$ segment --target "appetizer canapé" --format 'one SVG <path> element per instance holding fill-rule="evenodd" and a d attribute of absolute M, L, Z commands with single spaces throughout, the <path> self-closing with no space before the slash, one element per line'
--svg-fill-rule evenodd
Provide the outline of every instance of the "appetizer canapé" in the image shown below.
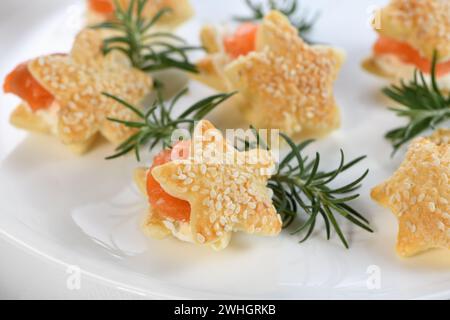
<path fill-rule="evenodd" d="M 167 14 L 158 21 L 158 25 L 162 27 L 174 28 L 191 18 L 193 14 L 193 10 L 188 0 L 149 0 L 146 4 L 144 10 L 144 17 L 151 18 L 160 10 L 166 8 L 171 10 Z M 88 0 L 88 20 L 90 25 L 108 20 L 113 16 L 115 7 L 115 0 Z M 130 4 L 131 0 L 118 0 L 117 3 L 123 8 L 128 8 Z"/>
<path fill-rule="evenodd" d="M 221 91 L 237 90 L 240 94 L 239 104 L 247 121 L 258 128 L 279 129 L 294 138 L 319 137 L 327 134 L 340 126 L 340 114 L 333 93 L 333 85 L 344 59 L 343 51 L 330 47 L 316 45 L 310 46 L 298 36 L 298 31 L 283 14 L 277 11 L 270 11 L 260 24 L 242 24 L 234 34 L 223 34 L 209 25 L 202 30 L 201 38 L 208 55 L 198 63 L 199 74 L 193 77 Z"/>
<path fill-rule="evenodd" d="M 363 66 L 370 72 L 395 79 L 412 79 L 415 68 L 429 75 L 431 71 L 432 60 L 434 52 L 438 52 L 438 63 L 436 67 L 436 73 L 440 87 L 446 90 L 450 90 L 450 1 L 446 0 L 391 0 L 390 4 L 378 12 L 376 27 L 379 37 L 373 48 L 373 55 L 364 62 Z"/>
<path fill-rule="evenodd" d="M 153 83 L 151 77 L 143 72 L 131 67 L 127 57 L 117 52 L 112 52 L 104 57 L 102 50 L 103 40 L 95 30 L 84 30 L 77 36 L 71 54 L 57 54 L 45 56 L 22 63 L 7 76 L 4 85 L 4 92 L 14 94 L 22 99 L 22 103 L 16 108 L 11 117 L 11 123 L 17 127 L 27 130 L 49 133 L 56 136 L 76 153 L 85 153 L 100 134 L 112 143 L 119 144 L 129 137 L 135 130 L 107 120 L 108 117 L 131 121 L 136 115 L 130 110 L 122 105 L 104 96 L 102 92 L 107 92 L 137 105 L 151 92 Z"/>
<path fill-rule="evenodd" d="M 227 248 L 233 232 L 240 231 L 256 235 L 275 236 L 280 233 L 282 226 L 281 218 L 272 203 L 271 192 L 267 186 L 274 163 L 270 152 L 260 149 L 256 149 L 246 152 L 239 152 L 226 142 L 222 134 L 204 119 L 196 127 L 192 140 L 176 144 L 171 150 L 163 151 L 155 158 L 151 169 L 138 169 L 135 176 L 137 184 L 148 197 L 150 205 L 150 210 L 143 226 L 145 232 L 152 237 L 161 238 L 172 235 L 181 240 L 201 245 L 207 245 L 217 250 Z"/>
<path fill-rule="evenodd" d="M 432 248 L 439 248 L 450 249 L 450 129 L 441 129 L 428 138 L 418 138 L 411 145 L 404 161 L 400 167 L 388 181 L 373 189 L 372 198 L 392 211 L 397 217 L 399 221 L 399 229 L 397 243 L 397 253 L 402 256 L 410 256 Z"/>
<path fill-rule="evenodd" d="M 159 142 L 173 147 L 159 153 L 155 158 L 151 167 L 136 170 L 135 179 L 142 193 L 149 198 L 150 209 L 143 228 L 148 235 L 159 238 L 171 235 L 186 241 L 209 245 L 219 250 L 228 245 L 232 230 L 267 235 L 276 235 L 281 227 L 296 225 L 290 232 L 296 235 L 302 234 L 301 242 L 307 241 L 314 232 L 317 219 L 323 219 L 328 240 L 334 228 L 345 248 L 350 246 L 335 216 L 340 215 L 350 222 L 367 231 L 372 232 L 369 222 L 364 216 L 352 207 L 351 202 L 360 196 L 355 193 L 368 173 L 368 169 L 352 182 L 337 186 L 334 180 L 366 157 L 346 161 L 342 150 L 339 164 L 332 170 L 324 170 L 320 165 L 322 157 L 317 152 L 315 157 L 308 157 L 302 152 L 313 140 L 297 144 L 284 134 L 274 135 L 266 130 L 259 131 L 254 129 L 227 132 L 227 138 L 235 147 L 225 142 L 221 133 L 205 120 L 201 120 L 217 106 L 234 95 L 233 93 L 214 95 L 193 103 L 186 111 L 176 117 L 171 113 L 186 91 L 184 90 L 170 101 L 163 101 L 161 94 L 151 109 L 145 115 L 124 100 L 120 103 L 138 112 L 139 119 L 131 122 L 118 122 L 137 130 L 129 140 L 121 145 L 110 159 L 119 157 L 133 151 L 139 161 L 145 145 L 152 151 L 161 146 Z M 269 146 L 275 148 L 279 143 L 276 139 L 284 141 L 290 150 L 281 160 L 273 173 L 275 151 L 269 151 Z M 185 134 L 191 132 L 196 121 L 200 121 L 193 134 L 194 138 L 174 144 L 174 131 Z M 279 216 L 282 221 L 276 222 Z"/>

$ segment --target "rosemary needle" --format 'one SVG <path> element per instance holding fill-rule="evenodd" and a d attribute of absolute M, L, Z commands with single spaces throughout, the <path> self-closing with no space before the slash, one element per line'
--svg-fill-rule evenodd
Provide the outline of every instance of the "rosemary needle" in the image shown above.
<path fill-rule="evenodd" d="M 276 173 L 270 178 L 268 187 L 273 191 L 273 204 L 283 219 L 283 224 L 286 229 L 300 220 L 304 220 L 294 227 L 293 235 L 303 234 L 300 244 L 309 239 L 317 225 L 317 219 L 321 218 L 324 222 L 327 239 L 330 239 L 332 230 L 334 230 L 345 247 L 349 249 L 349 245 L 336 216 L 342 216 L 351 223 L 369 232 L 373 232 L 366 218 L 349 204 L 360 196 L 356 192 L 368 174 L 368 170 L 350 182 L 341 186 L 335 186 L 331 185 L 342 173 L 352 168 L 366 158 L 365 155 L 348 162 L 345 161 L 344 151 L 340 151 L 340 162 L 335 170 L 325 171 L 320 170 L 321 157 L 318 152 L 312 160 L 302 154 L 304 149 L 314 141 L 309 140 L 296 145 L 287 135 L 280 134 L 282 139 L 286 142 L 290 149 L 288 153 L 280 162 Z M 256 145 L 261 145 L 262 138 L 254 130 L 257 140 Z M 246 149 L 255 147 L 254 143 L 246 143 Z"/>
<path fill-rule="evenodd" d="M 123 100 L 118 97 L 106 93 L 102 93 L 134 112 L 139 119 L 135 121 L 125 121 L 113 118 L 108 118 L 108 120 L 136 129 L 136 132 L 120 145 L 117 148 L 115 154 L 106 158 L 108 160 L 120 157 L 134 151 L 137 160 L 140 161 L 141 146 L 148 144 L 150 151 L 162 142 L 165 147 L 172 145 L 172 134 L 174 130 L 184 128 L 192 131 L 195 122 L 202 119 L 220 104 L 236 93 L 219 94 L 208 97 L 195 103 L 184 111 L 181 115 L 174 117 L 173 110 L 178 101 L 188 92 L 187 88 L 178 93 L 167 105 L 163 98 L 160 87 L 156 87 L 157 93 L 157 97 L 151 108 L 145 112 Z"/>
<path fill-rule="evenodd" d="M 113 19 L 94 26 L 91 28 L 100 29 L 105 29 L 114 31 L 118 34 L 109 37 L 104 40 L 103 50 L 105 54 L 116 50 L 126 54 L 134 67 L 147 72 L 162 70 L 170 68 L 174 68 L 194 73 L 197 72 L 196 66 L 189 61 L 188 52 L 203 49 L 200 47 L 190 46 L 180 37 L 169 32 L 159 31 L 153 31 L 152 28 L 163 16 L 172 10 L 169 8 L 163 8 L 151 18 L 144 17 L 143 12 L 148 0 L 131 0 L 129 6 L 125 9 L 115 0 L 115 9 Z"/>
<path fill-rule="evenodd" d="M 400 117 L 404 117 L 408 119 L 408 123 L 404 126 L 389 131 L 385 136 L 392 144 L 394 149 L 394 153 L 405 144 L 429 128 L 434 129 L 440 124 L 450 119 L 450 94 L 445 95 L 439 88 L 437 84 L 436 74 L 437 60 L 437 53 L 435 52 L 432 60 L 431 77 L 431 85 L 427 84 L 424 75 L 421 71 L 415 70 L 414 79 L 408 83 L 403 82 L 399 85 L 393 85 L 387 88 L 383 89 L 383 93 L 403 106 L 390 109 Z"/>

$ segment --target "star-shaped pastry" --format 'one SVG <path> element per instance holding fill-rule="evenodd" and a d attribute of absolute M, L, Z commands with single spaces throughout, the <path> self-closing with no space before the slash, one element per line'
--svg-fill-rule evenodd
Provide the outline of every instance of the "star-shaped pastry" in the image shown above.
<path fill-rule="evenodd" d="M 377 31 L 383 36 L 395 39 L 409 44 L 418 50 L 422 56 L 431 60 L 435 49 L 439 54 L 440 60 L 445 61 L 450 58 L 450 1 L 446 0 L 391 0 L 391 2 L 378 13 L 380 21 Z"/>
<path fill-rule="evenodd" d="M 214 28 L 208 26 L 203 29 L 201 36 L 203 44 L 209 53 L 205 58 L 198 63 L 199 74 L 192 77 L 217 89 L 236 90 L 241 94 L 234 99 L 240 106 L 246 120 L 257 128 L 278 129 L 295 138 L 322 137 L 340 126 L 340 113 L 333 94 L 333 85 L 344 59 L 344 54 L 341 50 L 324 46 L 310 46 L 298 36 L 298 31 L 282 13 L 273 11 L 267 14 L 257 29 L 255 50 L 234 59 L 223 50 L 223 44 L 217 41 L 217 33 Z"/>
<path fill-rule="evenodd" d="M 229 236 L 231 232 L 240 231 L 258 235 L 275 236 L 281 231 L 282 224 L 281 219 L 272 203 L 270 192 L 267 185 L 274 162 L 270 152 L 263 150 L 254 150 L 247 152 L 240 152 L 226 143 L 221 133 L 208 121 L 201 121 L 196 128 L 189 159 L 183 160 L 174 160 L 166 164 L 154 168 L 151 173 L 156 180 L 167 193 L 176 198 L 189 202 L 191 209 L 190 228 L 195 244 L 213 244 Z"/>
<path fill-rule="evenodd" d="M 298 32 L 290 23 L 288 19 L 279 12 L 273 11 L 266 16 L 258 31 L 256 51 L 240 58 L 233 62 L 226 68 L 225 73 L 235 89 L 239 90 L 246 100 L 241 105 L 247 120 L 259 128 L 274 128 L 279 129 L 289 135 L 303 137 L 315 137 L 322 136 L 339 127 L 340 123 L 340 117 L 333 93 L 333 85 L 343 61 L 343 53 L 333 48 L 322 46 L 309 46 L 298 36 Z"/>
<path fill-rule="evenodd" d="M 397 252 L 402 256 L 410 256 L 429 249 L 436 248 L 450 249 L 450 142 L 450 130 L 443 130 L 428 138 L 420 138 L 415 140 L 410 147 L 403 163 L 390 179 L 372 190 L 372 198 L 392 211 L 399 220 L 399 230 L 397 242 Z"/>
<path fill-rule="evenodd" d="M 53 95 L 58 105 L 56 134 L 62 142 L 70 146 L 77 146 L 82 153 L 99 133 L 109 141 L 115 144 L 121 143 L 132 134 L 133 130 L 122 125 L 107 120 L 108 117 L 124 120 L 131 120 L 136 117 L 129 109 L 106 97 L 101 93 L 106 92 L 122 99 L 134 105 L 139 105 L 147 94 L 151 92 L 153 83 L 150 76 L 130 66 L 128 59 L 124 55 L 113 52 L 105 57 L 102 53 L 102 38 L 95 30 L 84 30 L 77 37 L 70 55 L 51 55 L 38 58 L 29 62 L 28 67 L 34 78 L 49 92 Z M 24 110 L 22 105 L 12 116 L 12 123 L 23 123 L 24 117 L 32 117 L 32 110 Z"/>

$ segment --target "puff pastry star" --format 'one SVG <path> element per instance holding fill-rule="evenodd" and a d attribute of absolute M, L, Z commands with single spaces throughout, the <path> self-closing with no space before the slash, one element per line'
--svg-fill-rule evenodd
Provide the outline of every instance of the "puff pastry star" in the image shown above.
<path fill-rule="evenodd" d="M 108 121 L 107 117 L 125 120 L 131 120 L 136 117 L 130 110 L 101 94 L 105 92 L 121 98 L 132 104 L 139 105 L 143 99 L 152 89 L 152 80 L 150 76 L 138 70 L 131 67 L 126 57 L 119 54 L 113 53 L 103 56 L 102 51 L 102 39 L 96 31 L 90 30 L 84 30 L 77 37 L 70 55 L 52 55 L 41 57 L 28 63 L 28 67 L 32 75 L 46 90 L 52 94 L 59 106 L 57 113 L 57 130 L 56 134 L 66 145 L 83 145 L 88 143 L 99 133 L 112 143 L 117 144 L 125 140 L 134 131 L 124 126 Z M 24 115 L 24 110 L 18 110 L 13 114 L 12 122 L 20 122 L 20 117 Z"/>
<path fill-rule="evenodd" d="M 216 53 L 210 55 L 199 63 L 200 75 L 195 77 L 218 88 L 223 87 L 240 92 L 241 98 L 240 105 L 247 122 L 259 128 L 270 129 L 278 129 L 295 138 L 320 137 L 339 127 L 340 123 L 340 113 L 333 94 L 333 85 L 344 59 L 344 54 L 339 50 L 324 46 L 310 46 L 299 37 L 297 29 L 291 25 L 287 17 L 276 11 L 271 11 L 264 19 L 257 31 L 256 50 L 229 63 L 225 62 L 224 71 L 220 70 L 220 65 L 224 63 L 220 54 Z M 212 52 L 216 51 L 212 45 L 211 29 L 206 28 L 201 35 L 207 47 L 212 48 Z"/>
<path fill-rule="evenodd" d="M 269 152 L 262 150 L 255 150 L 247 152 L 239 152 L 225 142 L 220 132 L 207 121 L 201 121 L 195 130 L 190 159 L 184 160 L 175 160 L 163 165 L 154 168 L 151 173 L 165 191 L 176 198 L 188 201 L 191 207 L 191 216 L 190 225 L 193 238 L 196 244 L 212 244 L 229 235 L 234 231 L 241 231 L 257 235 L 276 236 L 281 230 L 282 224 L 281 219 L 272 203 L 270 192 L 267 186 L 270 171 L 274 165 L 273 159 Z"/>
<path fill-rule="evenodd" d="M 406 158 L 400 167 L 390 179 L 372 190 L 372 198 L 384 206 L 392 210 L 399 220 L 399 229 L 397 243 L 397 252 L 402 256 L 410 256 L 429 249 L 436 248 L 450 249 L 450 130 L 441 130 L 429 138 L 420 138 L 414 141 L 407 153 Z"/>

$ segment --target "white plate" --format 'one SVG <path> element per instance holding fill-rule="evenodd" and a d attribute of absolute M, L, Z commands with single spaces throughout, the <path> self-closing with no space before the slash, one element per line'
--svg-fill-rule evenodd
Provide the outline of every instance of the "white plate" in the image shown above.
<path fill-rule="evenodd" d="M 325 155 L 324 164 L 330 167 L 337 162 L 339 148 L 343 148 L 349 157 L 367 154 L 369 159 L 353 172 L 354 177 L 368 167 L 371 172 L 361 192 L 363 197 L 354 203 L 371 221 L 376 232 L 372 235 L 349 226 L 344 229 L 349 236 L 351 249 L 346 251 L 335 237 L 328 243 L 320 230 L 306 244 L 298 245 L 295 237 L 285 234 L 274 240 L 236 235 L 229 250 L 218 253 L 172 240 L 158 241 L 145 238 L 138 229 L 138 223 L 146 209 L 146 201 L 138 193 L 131 180 L 132 169 L 137 166 L 133 157 L 107 162 L 102 159 L 113 151 L 107 144 L 81 158 L 74 156 L 51 137 L 27 134 L 8 125 L 8 117 L 18 100 L 11 96 L 0 95 L 0 234 L 17 243 L 28 251 L 65 266 L 76 265 L 90 278 L 151 298 L 165 297 L 178 298 L 450 298 L 450 256 L 448 251 L 434 251 L 409 259 L 399 259 L 394 252 L 397 224 L 391 213 L 375 205 L 369 198 L 370 188 L 389 176 L 400 162 L 402 154 L 393 160 L 389 156 L 391 149 L 383 138 L 383 133 L 401 122 L 385 109 L 385 105 L 378 92 L 385 82 L 364 73 L 360 68 L 360 62 L 369 52 L 375 36 L 367 24 L 374 4 L 382 4 L 387 1 L 361 0 L 325 1 L 303 1 L 305 7 L 321 10 L 321 15 L 312 38 L 345 48 L 348 58 L 336 86 L 336 95 L 343 112 L 343 128 L 313 147 Z M 67 51 L 80 24 L 83 10 L 83 1 L 33 1 L 1 0 L 0 8 L 0 79 L 18 63 L 39 54 Z M 193 0 L 198 16 L 178 32 L 196 43 L 199 27 L 206 22 L 224 22 L 231 16 L 244 10 L 241 1 L 228 1 Z M 184 106 L 213 92 L 199 84 L 190 83 L 191 93 L 183 102 Z M 381 276 L 381 288 L 375 289 L 367 284 L 374 269 Z M 223 116 L 223 111 L 214 115 L 215 120 Z"/>

